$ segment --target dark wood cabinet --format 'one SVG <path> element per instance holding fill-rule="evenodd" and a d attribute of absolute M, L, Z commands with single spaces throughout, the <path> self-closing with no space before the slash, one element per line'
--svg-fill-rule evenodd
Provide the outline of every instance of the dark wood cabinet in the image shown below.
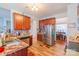
<path fill-rule="evenodd" d="M 24 16 L 24 19 L 23 24 L 24 22 L 23 29 L 25 30 L 29 30 L 30 28 L 30 24 L 31 20 L 30 22 L 30 17 L 26 16 Z"/>
<path fill-rule="evenodd" d="M 9 56 L 27 56 L 28 52 L 28 47 L 24 48 L 13 53 L 6 55 Z"/>
<path fill-rule="evenodd" d="M 13 13 L 14 26 L 14 30 L 29 30 L 30 28 L 30 17 L 22 15 L 17 13 Z"/>
<path fill-rule="evenodd" d="M 29 46 L 31 46 L 33 42 L 32 41 L 32 36 L 30 36 L 29 42 Z"/>
<path fill-rule="evenodd" d="M 14 20 L 14 30 L 22 30 L 23 24 L 23 15 L 15 13 L 13 14 Z"/>
<path fill-rule="evenodd" d="M 46 18 L 48 19 L 43 19 L 39 21 L 40 26 L 41 25 L 45 25 L 52 24 L 54 25 L 56 22 L 55 18 Z"/>
<path fill-rule="evenodd" d="M 20 37 L 17 38 L 27 43 L 28 44 L 30 45 L 28 46 L 31 46 L 33 42 L 32 41 L 32 35 L 24 37 L 22 37 L 18 36 Z"/>
<path fill-rule="evenodd" d="M 44 33 L 37 33 L 37 40 L 39 41 L 43 41 L 44 37 Z"/>
<path fill-rule="evenodd" d="M 55 25 L 56 21 L 55 18 L 46 18 L 48 19 L 43 19 L 39 21 L 39 28 L 41 28 L 41 27 L 49 24 L 50 25 Z"/>

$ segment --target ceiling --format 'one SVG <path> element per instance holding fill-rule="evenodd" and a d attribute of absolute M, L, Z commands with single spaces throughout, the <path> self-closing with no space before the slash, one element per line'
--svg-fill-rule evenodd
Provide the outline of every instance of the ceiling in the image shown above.
<path fill-rule="evenodd" d="M 68 3 L 41 3 L 37 4 L 38 11 L 33 11 L 28 7 L 29 3 L 0 3 L 0 7 L 5 8 L 9 10 L 13 9 L 14 10 L 19 11 L 25 13 L 29 15 L 34 15 L 35 17 L 42 18 L 54 15 L 60 13 L 67 12 L 67 7 Z"/>

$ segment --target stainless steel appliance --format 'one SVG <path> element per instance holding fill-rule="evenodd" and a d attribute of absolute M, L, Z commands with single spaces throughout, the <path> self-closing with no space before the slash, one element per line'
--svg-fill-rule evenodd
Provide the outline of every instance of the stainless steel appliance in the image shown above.
<path fill-rule="evenodd" d="M 44 25 L 41 30 L 43 30 L 41 31 L 45 33 L 45 34 L 43 42 L 44 42 L 49 45 L 54 45 L 56 40 L 56 36 L 55 29 L 55 25 L 49 25 L 51 24 L 47 25 Z"/>

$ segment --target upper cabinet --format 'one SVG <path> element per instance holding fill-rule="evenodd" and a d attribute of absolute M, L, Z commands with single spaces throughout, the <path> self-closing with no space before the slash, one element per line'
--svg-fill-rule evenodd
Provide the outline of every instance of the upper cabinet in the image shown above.
<path fill-rule="evenodd" d="M 22 15 L 17 13 L 13 13 L 14 21 L 14 30 L 29 30 L 30 28 L 30 17 Z"/>
<path fill-rule="evenodd" d="M 14 30 L 22 30 L 23 24 L 23 15 L 15 13 L 13 14 L 14 20 L 13 18 L 14 22 Z"/>
<path fill-rule="evenodd" d="M 29 30 L 30 28 L 30 24 L 31 20 L 30 22 L 30 17 L 26 16 L 24 16 L 24 19 L 23 24 L 24 22 L 23 29 L 25 30 Z"/>
<path fill-rule="evenodd" d="M 39 25 L 41 26 L 50 24 L 54 25 L 56 22 L 55 18 L 46 18 L 48 19 L 43 19 L 39 21 Z"/>

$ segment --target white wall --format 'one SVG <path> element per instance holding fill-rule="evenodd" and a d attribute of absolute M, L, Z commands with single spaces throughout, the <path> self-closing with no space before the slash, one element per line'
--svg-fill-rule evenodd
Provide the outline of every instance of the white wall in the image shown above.
<path fill-rule="evenodd" d="M 63 13 L 53 14 L 55 15 L 51 14 L 53 15 L 46 17 L 43 18 L 48 18 L 55 17 L 57 19 L 67 17 L 67 12 L 61 12 Z M 40 20 L 43 19 L 42 17 Z"/>
<path fill-rule="evenodd" d="M 57 18 L 56 20 L 56 24 L 67 24 L 67 19 L 69 18 L 65 17 L 61 17 L 63 18 Z"/>
<path fill-rule="evenodd" d="M 31 23 L 31 30 L 30 31 L 33 36 L 33 43 L 37 43 L 37 35 L 38 23 L 38 19 L 36 17 L 32 16 Z"/>
<path fill-rule="evenodd" d="M 6 29 L 10 29 L 11 28 L 10 24 L 11 26 L 10 21 L 11 17 L 10 14 L 10 10 L 8 10 L 4 8 L 1 8 L 0 6 L 0 28 L 1 32 L 5 31 Z M 9 24 L 7 24 L 7 21 L 9 21 Z"/>
<path fill-rule="evenodd" d="M 64 18 L 60 18 L 56 19 L 56 31 L 63 32 L 65 32 L 67 35 L 67 28 L 68 30 L 67 23 L 68 22 L 67 19 L 69 18 L 66 17 L 62 17 Z"/>
<path fill-rule="evenodd" d="M 68 10 L 67 14 L 68 20 L 67 19 L 68 23 L 68 39 L 71 40 L 69 38 L 74 35 L 75 37 L 76 35 L 74 34 L 79 33 L 79 31 L 77 29 L 77 4 L 70 4 L 72 5 L 68 5 Z"/>

